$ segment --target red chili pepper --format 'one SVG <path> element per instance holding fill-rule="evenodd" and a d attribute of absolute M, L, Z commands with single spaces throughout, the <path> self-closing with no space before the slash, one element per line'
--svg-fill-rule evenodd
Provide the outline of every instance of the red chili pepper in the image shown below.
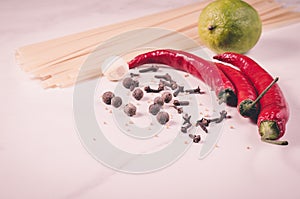
<path fill-rule="evenodd" d="M 215 59 L 226 62 L 238 67 L 245 76 L 252 82 L 256 89 L 258 93 L 262 93 L 268 86 L 270 89 L 260 100 L 261 108 L 260 112 L 258 116 L 257 123 L 261 137 L 262 141 L 282 145 L 286 145 L 289 143 L 286 141 L 277 141 L 284 135 L 286 128 L 286 124 L 289 118 L 289 112 L 288 105 L 280 88 L 276 83 L 272 88 L 270 83 L 275 83 L 278 79 L 277 77 L 274 81 L 271 75 L 267 72 L 253 60 L 247 56 L 235 53 L 229 52 L 214 56 Z"/>
<path fill-rule="evenodd" d="M 237 105 L 240 114 L 245 117 L 249 117 L 255 119 L 257 118 L 257 115 L 259 111 L 259 104 L 257 103 L 253 103 L 256 99 L 257 98 L 257 94 L 255 89 L 252 84 L 241 72 L 229 66 L 225 65 L 221 63 L 216 63 L 217 67 L 227 76 L 234 85 L 236 89 L 238 102 Z"/>
<path fill-rule="evenodd" d="M 193 75 L 201 80 L 210 86 L 215 91 L 217 95 L 220 100 L 226 102 L 228 105 L 235 106 L 237 101 L 235 93 L 235 88 L 228 78 L 217 68 L 213 62 L 210 62 L 190 53 L 184 52 L 184 51 L 165 49 L 156 50 L 139 55 L 133 59 L 128 63 L 130 69 L 137 67 L 144 64 L 162 64 L 170 66 L 175 69 L 187 72 Z"/>

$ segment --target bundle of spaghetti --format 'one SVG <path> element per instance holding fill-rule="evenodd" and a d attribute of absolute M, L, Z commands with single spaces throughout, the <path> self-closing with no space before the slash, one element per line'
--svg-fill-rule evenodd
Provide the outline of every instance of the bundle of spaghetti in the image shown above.
<path fill-rule="evenodd" d="M 110 42 L 109 45 L 102 45 L 109 39 L 126 32 L 141 28 L 159 28 L 171 30 L 175 33 L 181 33 L 201 45 L 198 37 L 197 26 L 198 17 L 201 11 L 210 1 L 205 0 L 200 2 L 171 10 L 158 13 L 127 21 L 98 28 L 50 40 L 21 47 L 16 52 L 16 59 L 22 69 L 31 74 L 36 79 L 40 79 L 44 88 L 60 87 L 64 87 L 72 85 L 76 82 L 98 77 L 103 74 L 98 66 L 107 55 L 106 53 L 98 54 L 97 58 L 85 68 L 85 71 L 81 71 L 78 77 L 78 73 L 81 67 L 86 61 L 89 55 L 97 50 L 97 46 L 101 45 L 103 52 L 106 52 L 117 49 L 119 44 L 128 40 L 128 38 L 119 37 L 114 42 Z M 257 10 L 261 18 L 263 25 L 263 31 L 265 31 L 286 25 L 299 22 L 300 20 L 300 13 L 294 11 L 294 7 L 287 7 L 273 0 L 245 0 Z M 166 39 L 170 34 L 163 33 L 144 38 L 143 45 L 149 44 L 164 42 L 167 47 L 170 44 L 178 43 L 177 47 L 183 50 L 191 49 L 196 46 L 186 45 L 178 40 L 177 36 Z M 132 48 L 142 47 L 140 42 L 133 42 Z"/>

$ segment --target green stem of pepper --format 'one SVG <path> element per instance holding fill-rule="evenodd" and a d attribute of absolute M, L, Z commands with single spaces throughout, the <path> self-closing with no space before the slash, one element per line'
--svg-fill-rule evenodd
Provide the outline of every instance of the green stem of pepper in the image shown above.
<path fill-rule="evenodd" d="M 226 105 L 232 106 L 233 106 L 233 107 L 237 105 L 237 98 L 234 92 L 230 89 L 226 89 L 222 91 L 221 91 L 218 96 L 219 100 L 219 104 L 223 103 L 224 102 L 228 104 Z"/>
<path fill-rule="evenodd" d="M 259 128 L 259 132 L 261 136 L 261 140 L 268 143 L 279 145 L 288 145 L 288 143 L 287 141 L 275 140 L 278 139 L 280 131 L 278 126 L 276 122 L 274 121 L 263 121 L 262 123 L 261 121 Z"/>
<path fill-rule="evenodd" d="M 243 116 L 250 117 L 252 117 L 257 114 L 257 110 L 255 106 L 259 101 L 269 90 L 279 79 L 277 76 L 264 91 L 253 101 L 247 99 L 242 102 L 239 107 L 240 114 Z"/>

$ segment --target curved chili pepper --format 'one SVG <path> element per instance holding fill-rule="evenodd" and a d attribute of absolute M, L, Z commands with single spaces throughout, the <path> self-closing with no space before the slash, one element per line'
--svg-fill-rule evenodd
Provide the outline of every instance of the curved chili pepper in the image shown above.
<path fill-rule="evenodd" d="M 289 118 L 289 112 L 288 105 L 280 88 L 276 83 L 260 100 L 261 108 L 260 112 L 258 116 L 257 123 L 261 137 L 262 141 L 282 145 L 286 145 L 289 143 L 286 141 L 277 141 L 284 135 L 286 128 L 286 124 Z M 266 71 L 253 60 L 247 56 L 230 52 L 229 52 L 214 56 L 215 59 L 229 63 L 239 68 L 244 75 L 252 82 L 256 89 L 258 93 L 262 93 L 266 87 L 270 87 L 271 81 L 275 82 L 270 74 Z"/>
<path fill-rule="evenodd" d="M 257 99 L 257 94 L 255 89 L 252 84 L 241 72 L 229 66 L 225 65 L 221 63 L 216 63 L 217 67 L 225 74 L 234 85 L 236 89 L 238 102 L 237 103 L 238 110 L 240 114 L 244 117 L 249 117 L 255 119 L 257 118 L 257 115 L 259 111 L 259 104 L 255 103 L 256 104 L 252 103 Z"/>
<path fill-rule="evenodd" d="M 210 62 L 190 53 L 185 52 L 183 51 L 167 49 L 162 49 L 160 50 L 156 50 L 139 55 L 134 58 L 128 62 L 129 68 L 131 69 L 144 64 L 162 64 L 170 66 L 175 69 L 187 72 L 192 75 L 198 78 L 210 86 L 216 93 L 221 102 L 225 101 L 228 105 L 235 106 L 237 101 L 235 93 L 235 88 L 228 78 L 217 68 L 213 62 Z"/>

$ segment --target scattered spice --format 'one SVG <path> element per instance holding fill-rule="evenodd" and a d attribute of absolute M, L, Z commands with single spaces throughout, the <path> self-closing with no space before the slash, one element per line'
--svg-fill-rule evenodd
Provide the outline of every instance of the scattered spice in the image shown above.
<path fill-rule="evenodd" d="M 176 109 L 178 113 L 179 114 L 183 113 L 183 108 L 182 107 L 172 106 L 172 107 Z"/>
<path fill-rule="evenodd" d="M 164 92 L 162 95 L 162 97 L 165 103 L 169 103 L 172 99 L 172 94 L 169 92 Z"/>
<path fill-rule="evenodd" d="M 139 82 L 134 80 L 133 81 L 133 82 L 129 89 L 131 90 L 129 91 L 133 91 L 136 87 L 139 87 Z"/>
<path fill-rule="evenodd" d="M 196 127 L 198 125 L 202 125 L 206 127 L 208 127 L 211 121 L 210 119 L 202 118 L 196 122 Z"/>
<path fill-rule="evenodd" d="M 155 98 L 154 99 L 154 104 L 159 104 L 157 105 L 163 106 L 164 104 L 164 99 L 161 97 L 157 97 Z"/>
<path fill-rule="evenodd" d="M 178 86 L 176 82 L 172 81 L 171 82 L 171 89 L 174 90 L 178 88 Z"/>
<path fill-rule="evenodd" d="M 182 134 L 183 133 L 187 133 L 187 131 L 192 125 L 193 124 L 189 123 L 185 126 L 182 126 L 181 129 Z"/>
<path fill-rule="evenodd" d="M 163 125 L 167 123 L 169 120 L 169 114 L 166 112 L 162 111 L 158 113 L 156 117 L 158 122 Z"/>
<path fill-rule="evenodd" d="M 222 111 L 220 112 L 220 116 L 221 117 L 212 119 L 202 118 L 196 122 L 196 126 L 200 126 L 204 132 L 205 130 L 206 134 L 208 132 L 207 128 L 211 122 L 219 123 L 225 119 L 227 115 L 227 112 L 226 111 Z"/>
<path fill-rule="evenodd" d="M 151 113 L 153 115 L 157 115 L 161 108 L 162 107 L 158 104 L 152 104 L 150 105 L 148 111 L 149 109 L 149 113 Z"/>
<path fill-rule="evenodd" d="M 122 84 L 125 88 L 129 89 L 131 85 L 132 85 L 134 80 L 130 77 L 126 77 L 126 79 L 125 77 L 122 83 Z"/>
<path fill-rule="evenodd" d="M 141 100 L 143 98 L 144 94 L 144 92 L 139 88 L 138 88 L 134 90 L 132 94 L 133 97 L 137 100 Z"/>
<path fill-rule="evenodd" d="M 199 143 L 201 141 L 201 137 L 202 136 L 198 135 L 189 134 L 189 137 L 194 140 L 192 141 L 195 143 Z"/>
<path fill-rule="evenodd" d="M 111 103 L 111 99 L 115 96 L 113 92 L 109 91 L 108 91 L 104 93 L 103 92 L 102 98 L 103 102 L 108 105 L 112 104 Z"/>
<path fill-rule="evenodd" d="M 191 115 L 185 114 L 184 114 L 182 118 L 183 118 L 184 122 L 183 121 L 183 125 L 187 124 L 191 124 L 190 119 L 191 119 Z"/>
<path fill-rule="evenodd" d="M 188 106 L 189 105 L 189 101 L 184 101 L 174 100 L 173 103 L 174 106 Z"/>
<path fill-rule="evenodd" d="M 158 66 L 152 65 L 151 67 L 139 70 L 140 73 L 153 72 L 157 72 L 159 68 Z"/>
<path fill-rule="evenodd" d="M 149 86 L 145 86 L 147 87 L 144 87 L 144 90 L 148 93 L 157 93 L 161 92 L 164 88 L 162 87 L 158 87 L 158 89 L 153 89 Z"/>
<path fill-rule="evenodd" d="M 124 78 L 124 79 L 122 83 L 123 85 L 126 89 L 130 89 L 130 91 L 132 91 L 137 87 L 139 86 L 139 82 L 137 80 L 133 80 L 131 77 L 128 77 Z"/>
<path fill-rule="evenodd" d="M 130 117 L 131 117 L 136 114 L 136 108 L 133 104 L 129 103 L 130 104 L 125 105 L 124 110 L 125 113 Z"/>
<path fill-rule="evenodd" d="M 171 83 L 168 82 L 163 80 L 160 80 L 159 85 L 161 87 L 167 87 L 171 88 Z"/>
<path fill-rule="evenodd" d="M 199 126 L 200 126 L 202 130 L 206 133 L 208 133 L 208 129 L 206 127 L 201 121 L 202 120 L 198 120 L 196 123 L 196 127 Z"/>
<path fill-rule="evenodd" d="M 201 90 L 199 86 L 195 89 L 185 90 L 185 92 L 187 92 L 189 94 L 204 94 L 204 92 L 201 92 Z"/>
<path fill-rule="evenodd" d="M 178 93 L 184 92 L 184 86 L 178 86 L 177 90 L 173 93 L 173 96 L 176 97 L 180 94 Z"/>
<path fill-rule="evenodd" d="M 159 79 L 163 79 L 170 82 L 171 80 L 172 82 L 172 77 L 167 73 L 164 75 L 155 75 L 154 77 Z"/>
<path fill-rule="evenodd" d="M 130 76 L 131 78 L 135 77 L 139 77 L 140 75 L 139 74 L 131 73 L 130 72 Z"/>
<path fill-rule="evenodd" d="M 221 122 L 227 117 L 227 112 L 224 110 L 220 112 L 220 117 L 215 119 L 212 119 L 212 122 L 220 123 Z"/>
<path fill-rule="evenodd" d="M 168 83 L 164 83 L 165 85 L 163 86 L 167 86 L 169 87 L 173 90 L 175 90 L 178 86 L 176 82 L 176 81 L 173 80 L 171 76 L 167 73 L 164 75 L 156 75 L 153 77 L 160 79 L 165 79 L 163 80 L 170 82 L 167 84 Z"/>
<path fill-rule="evenodd" d="M 117 96 L 116 96 L 112 98 L 111 101 L 111 105 L 116 108 L 118 108 L 122 105 L 122 101 L 121 97 Z"/>

